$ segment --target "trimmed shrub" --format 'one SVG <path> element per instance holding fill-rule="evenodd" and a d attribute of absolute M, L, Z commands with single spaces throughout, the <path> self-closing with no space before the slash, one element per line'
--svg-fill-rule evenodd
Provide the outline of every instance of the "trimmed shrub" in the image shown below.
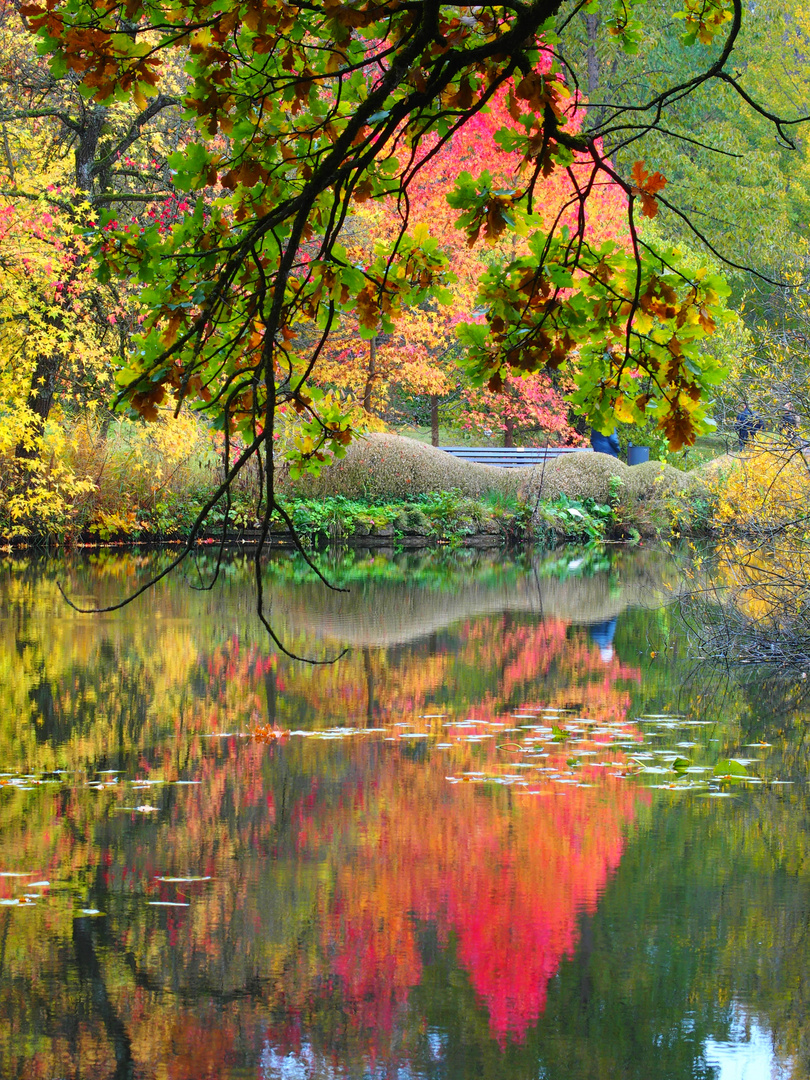
<path fill-rule="evenodd" d="M 547 500 L 554 500 L 562 495 L 579 500 L 590 498 L 600 503 L 608 503 L 616 483 L 615 476 L 627 487 L 629 475 L 634 471 L 621 461 L 606 454 L 598 453 L 583 453 L 562 455 L 534 468 L 515 470 L 523 474 L 522 486 L 525 494 L 531 498 L 540 497 Z"/>
<path fill-rule="evenodd" d="M 352 498 L 400 499 L 454 490 L 462 495 L 477 497 L 490 493 L 508 497 L 520 494 L 531 503 L 538 498 L 553 500 L 563 495 L 571 499 L 590 499 L 606 504 L 614 495 L 618 485 L 632 499 L 667 498 L 688 493 L 704 483 L 701 470 L 685 473 L 671 466 L 652 461 L 631 467 L 609 455 L 593 453 L 566 454 L 540 465 L 508 469 L 462 461 L 439 449 L 405 437 L 389 434 L 372 434 L 352 444 L 343 460 L 334 462 L 317 477 L 305 476 L 293 482 L 283 468 L 279 470 L 279 490 L 302 497 L 341 495 Z"/>
<path fill-rule="evenodd" d="M 331 495 L 377 499 L 406 499 L 437 492 L 456 490 L 463 495 L 477 497 L 490 490 L 513 495 L 521 485 L 521 478 L 512 474 L 527 474 L 531 469 L 506 469 L 461 461 L 442 450 L 406 437 L 389 434 L 371 434 L 357 440 L 349 447 L 345 458 L 334 462 L 324 469 L 319 477 L 304 476 L 293 482 L 284 468 L 278 471 L 279 490 L 299 496 L 316 498 Z"/>

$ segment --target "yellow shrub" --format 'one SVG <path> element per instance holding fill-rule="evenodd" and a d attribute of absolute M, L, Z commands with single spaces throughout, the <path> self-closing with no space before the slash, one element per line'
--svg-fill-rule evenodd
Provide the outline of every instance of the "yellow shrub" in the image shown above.
<path fill-rule="evenodd" d="M 737 459 L 729 468 L 716 470 L 714 474 L 706 477 L 717 501 L 716 520 L 721 526 L 741 528 L 758 532 L 771 532 L 775 530 L 798 529 L 805 533 L 810 491 L 810 466 L 802 450 L 787 451 L 758 448 L 747 456 Z"/>

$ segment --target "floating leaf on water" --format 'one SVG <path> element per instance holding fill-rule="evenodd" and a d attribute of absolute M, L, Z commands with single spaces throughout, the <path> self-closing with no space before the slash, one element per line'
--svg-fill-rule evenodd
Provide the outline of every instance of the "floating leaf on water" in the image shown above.
<path fill-rule="evenodd" d="M 206 876 L 189 876 L 185 877 L 161 876 L 156 876 L 155 880 L 166 883 L 188 883 L 209 881 L 212 880 L 212 876 L 208 875 Z"/>
<path fill-rule="evenodd" d="M 691 762 L 688 758 L 678 757 L 671 762 L 671 768 L 677 772 L 684 772 L 691 766 Z"/>
<path fill-rule="evenodd" d="M 265 724 L 254 729 L 251 733 L 252 737 L 257 741 L 270 743 L 284 741 L 288 739 L 290 734 L 287 729 L 283 729 L 275 725 Z"/>
<path fill-rule="evenodd" d="M 526 752 L 527 748 L 520 744 L 512 742 L 508 742 L 510 743 L 498 744 L 497 748 L 509 752 Z"/>
<path fill-rule="evenodd" d="M 568 736 L 565 730 L 557 726 L 552 725 L 552 741 L 557 742 L 567 741 L 566 740 Z"/>
<path fill-rule="evenodd" d="M 732 759 L 720 759 L 714 767 L 713 772 L 714 776 L 723 778 L 748 777 L 747 768 L 739 762 Z"/>

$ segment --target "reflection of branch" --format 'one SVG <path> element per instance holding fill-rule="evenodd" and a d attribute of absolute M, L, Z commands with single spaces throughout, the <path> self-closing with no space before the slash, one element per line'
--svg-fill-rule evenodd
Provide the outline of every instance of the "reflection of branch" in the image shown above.
<path fill-rule="evenodd" d="M 90 917 L 79 917 L 73 919 L 73 941 L 76 960 L 80 975 L 91 983 L 91 999 L 103 1022 L 112 1044 L 116 1062 L 114 1080 L 131 1080 L 134 1070 L 134 1065 L 131 1042 L 125 1026 L 110 1000 L 93 942 Z"/>

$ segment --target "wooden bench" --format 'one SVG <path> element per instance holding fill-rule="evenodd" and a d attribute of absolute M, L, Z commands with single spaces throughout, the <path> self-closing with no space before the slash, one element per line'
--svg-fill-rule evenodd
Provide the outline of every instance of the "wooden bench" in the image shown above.
<path fill-rule="evenodd" d="M 593 453 L 592 447 L 495 447 L 445 446 L 440 449 L 462 460 L 501 467 L 524 467 L 542 465 L 547 461 L 564 454 L 581 453 Z"/>

